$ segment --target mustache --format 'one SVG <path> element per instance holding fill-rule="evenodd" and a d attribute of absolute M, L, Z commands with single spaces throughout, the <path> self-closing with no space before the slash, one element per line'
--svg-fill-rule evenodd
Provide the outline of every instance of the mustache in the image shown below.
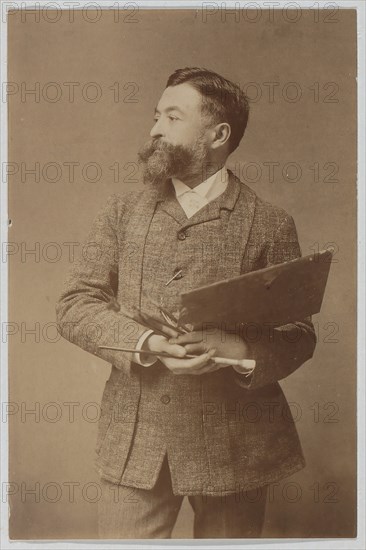
<path fill-rule="evenodd" d="M 154 137 L 142 146 L 138 153 L 138 160 L 143 168 L 143 176 L 144 182 L 157 183 L 173 176 L 179 177 L 183 177 L 201 170 L 206 157 L 205 152 L 205 147 L 202 138 L 198 138 L 194 144 L 189 145 L 176 144 L 174 145 L 165 141 L 160 137 Z"/>
<path fill-rule="evenodd" d="M 181 148 L 179 146 L 175 146 L 164 141 L 159 138 L 153 138 L 147 142 L 142 146 L 138 152 L 138 158 L 140 162 L 147 162 L 150 157 L 155 153 L 168 154 L 172 154 Z"/>

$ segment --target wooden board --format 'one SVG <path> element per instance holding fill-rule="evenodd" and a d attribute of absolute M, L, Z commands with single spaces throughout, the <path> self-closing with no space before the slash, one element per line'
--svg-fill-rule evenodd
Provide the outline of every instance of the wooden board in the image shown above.
<path fill-rule="evenodd" d="M 226 323 L 230 325 L 235 323 L 256 324 L 271 323 L 274 327 L 305 318 L 320 311 L 331 263 L 332 251 L 326 251 L 303 257 L 287 262 L 201 287 L 181 295 L 182 313 L 180 319 L 181 323 L 190 323 L 195 325 L 203 323 Z"/>

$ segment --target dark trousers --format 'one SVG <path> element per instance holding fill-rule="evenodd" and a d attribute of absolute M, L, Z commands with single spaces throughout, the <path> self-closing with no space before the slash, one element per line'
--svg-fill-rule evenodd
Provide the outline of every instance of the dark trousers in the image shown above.
<path fill-rule="evenodd" d="M 102 496 L 98 503 L 98 519 L 99 535 L 101 539 L 161 539 L 170 538 L 184 497 L 173 494 L 169 467 L 166 457 L 156 484 L 152 490 L 139 489 L 113 484 L 105 480 L 101 480 Z M 194 538 L 257 538 L 261 536 L 264 520 L 267 490 L 267 486 L 249 491 L 214 497 L 202 495 L 188 497 L 194 512 Z"/>

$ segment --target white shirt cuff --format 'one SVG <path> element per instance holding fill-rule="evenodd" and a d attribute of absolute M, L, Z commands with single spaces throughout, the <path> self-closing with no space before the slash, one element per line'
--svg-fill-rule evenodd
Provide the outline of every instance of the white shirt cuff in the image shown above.
<path fill-rule="evenodd" d="M 148 358 L 149 356 L 145 354 L 139 354 L 137 351 L 142 349 L 144 343 L 149 336 L 155 332 L 152 330 L 148 330 L 143 333 L 138 341 L 136 346 L 136 350 L 137 352 L 134 353 L 132 357 L 132 361 L 144 367 L 149 367 L 155 364 L 158 358 L 154 358 L 154 359 L 149 361 Z"/>

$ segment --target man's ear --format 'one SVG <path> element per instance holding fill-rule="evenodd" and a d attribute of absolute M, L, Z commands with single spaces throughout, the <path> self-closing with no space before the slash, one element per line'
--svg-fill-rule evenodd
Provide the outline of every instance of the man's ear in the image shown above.
<path fill-rule="evenodd" d="M 226 142 L 227 143 L 230 137 L 231 133 L 231 128 L 229 124 L 227 123 L 218 123 L 212 130 L 213 134 L 214 132 L 214 137 L 211 143 L 211 147 L 212 149 L 216 149 L 223 146 Z"/>

